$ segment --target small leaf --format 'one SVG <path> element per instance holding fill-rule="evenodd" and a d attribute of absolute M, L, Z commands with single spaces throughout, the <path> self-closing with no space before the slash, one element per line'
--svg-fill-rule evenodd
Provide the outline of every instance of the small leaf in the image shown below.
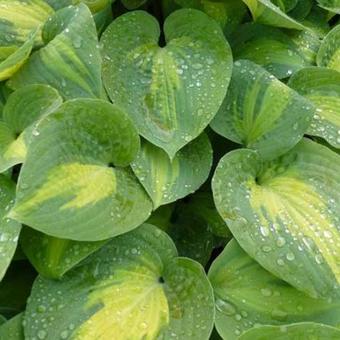
<path fill-rule="evenodd" d="M 23 321 L 23 313 L 20 313 L 11 319 L 5 322 L 4 324 L 0 325 L 0 339 L 17 340 L 25 340 L 22 323 Z"/>
<path fill-rule="evenodd" d="M 309 297 L 267 271 L 245 253 L 235 240 L 231 240 L 223 251 L 214 261 L 209 271 L 209 278 L 213 286 L 215 296 L 216 314 L 215 325 L 219 333 L 224 339 L 233 340 L 255 325 L 284 325 L 290 323 L 306 321 L 322 322 L 336 327 L 340 320 L 340 301 L 329 302 Z M 265 245 L 261 250 L 267 253 L 271 257 L 271 249 Z"/>
<path fill-rule="evenodd" d="M 233 151 L 222 158 L 216 170 L 212 183 L 215 203 L 219 212 L 242 247 L 266 269 L 311 296 L 333 299 L 339 299 L 340 267 L 340 230 L 338 216 L 340 197 L 339 179 L 340 169 L 340 156 L 323 146 L 306 139 L 289 152 L 281 157 L 271 162 L 264 162 L 256 151 L 243 149 Z"/>
<path fill-rule="evenodd" d="M 7 269 L 10 264 L 15 252 L 21 228 L 21 225 L 15 221 L 9 219 L 5 217 L 5 216 L 14 203 L 15 193 L 15 184 L 9 179 L 2 175 L 0 175 L 0 281 L 2 280 L 5 274 Z"/>
<path fill-rule="evenodd" d="M 316 113 L 313 118 L 312 122 L 307 132 L 312 135 L 322 137 L 330 144 L 336 148 L 340 148 L 340 73 L 334 70 L 320 67 L 312 67 L 301 70 L 292 76 L 289 82 L 289 86 L 312 101 L 316 108 Z"/>
<path fill-rule="evenodd" d="M 241 60 L 235 62 L 230 86 L 226 97 L 211 125 L 214 131 L 231 140 L 252 149 L 258 150 L 262 157 L 266 159 L 272 159 L 286 152 L 299 142 L 309 125 L 315 110 L 312 104 L 306 99 L 279 81 L 275 77 L 259 66 L 247 60 Z"/>
<path fill-rule="evenodd" d="M 317 58 L 317 62 L 318 66 L 330 68 L 340 72 L 340 25 L 337 25 L 329 32 L 323 40 L 318 53 Z"/>
<path fill-rule="evenodd" d="M 288 335 L 290 340 L 309 339 L 322 339 L 335 340 L 340 339 L 340 329 L 333 327 L 328 326 L 320 323 L 303 322 L 277 327 L 279 326 L 268 326 L 256 327 L 248 331 L 238 339 L 241 340 L 261 340 L 265 338 L 271 339 L 282 340 L 286 340 Z"/>
<path fill-rule="evenodd" d="M 208 176 L 212 165 L 212 149 L 207 135 L 203 134 L 190 143 L 178 152 L 171 162 L 166 153 L 161 149 L 146 141 L 143 142 L 139 153 L 131 165 L 135 174 L 151 198 L 154 204 L 154 210 L 161 205 L 170 203 L 182 198 L 195 191 L 204 183 Z"/>
<path fill-rule="evenodd" d="M 29 60 L 9 81 L 9 86 L 16 89 L 29 84 L 47 84 L 57 89 L 62 96 L 66 99 L 81 97 L 88 97 L 92 98 L 101 97 L 102 92 L 101 73 L 101 59 L 98 47 L 97 33 L 94 21 L 90 11 L 83 3 L 78 6 L 71 6 L 60 10 L 48 20 L 43 29 L 43 38 L 46 45 L 44 47 L 32 54 Z"/>
<path fill-rule="evenodd" d="M 155 18 L 143 11 L 130 12 L 119 17 L 112 23 L 104 33 L 101 39 L 103 47 L 103 78 L 106 89 L 113 103 L 123 107 L 127 110 L 134 121 L 140 134 L 150 142 L 165 150 L 170 158 L 174 158 L 176 152 L 199 135 L 209 123 L 217 111 L 226 93 L 231 73 L 232 62 L 231 51 L 218 24 L 202 12 L 190 9 L 182 9 L 171 14 L 166 20 L 164 26 L 165 39 L 167 43 L 165 47 L 159 47 L 158 41 L 160 34 L 160 28 Z"/>
<path fill-rule="evenodd" d="M 35 135 L 28 150 L 27 157 L 19 177 L 16 203 L 9 216 L 37 230 L 52 236 L 81 241 L 94 241 L 103 240 L 126 232 L 137 227 L 149 216 L 152 206 L 151 202 L 133 174 L 125 168 L 136 156 L 139 146 L 139 137 L 131 121 L 123 111 L 105 101 L 92 99 L 77 99 L 65 103 L 56 111 L 40 122 L 35 129 Z"/>
<path fill-rule="evenodd" d="M 27 257 L 32 264 L 41 275 L 48 278 L 59 279 L 82 260 L 105 244 L 106 241 L 88 242 L 81 242 L 57 238 L 41 233 L 30 228 L 26 227 L 21 233 L 20 244 Z"/>
<path fill-rule="evenodd" d="M 214 311 L 212 290 L 202 267 L 192 260 L 177 257 L 176 249 L 170 238 L 162 231 L 151 225 L 144 225 L 131 232 L 115 238 L 79 266 L 65 275 L 60 281 L 49 280 L 39 277 L 33 287 L 25 316 L 25 335 L 29 338 L 39 337 L 39 333 L 43 328 L 46 339 L 70 338 L 80 340 L 105 338 L 110 339 L 166 339 L 175 338 L 183 340 L 190 339 L 208 339 L 213 325 Z M 44 329 L 47 320 L 51 320 Z"/>
<path fill-rule="evenodd" d="M 3 172 L 11 167 L 24 161 L 26 156 L 27 148 L 32 136 L 32 130 L 34 130 L 33 123 L 40 119 L 44 116 L 56 110 L 62 103 L 62 99 L 56 90 L 46 85 L 28 85 L 12 93 L 8 98 L 3 110 L 3 115 L 0 121 L 0 172 Z"/>

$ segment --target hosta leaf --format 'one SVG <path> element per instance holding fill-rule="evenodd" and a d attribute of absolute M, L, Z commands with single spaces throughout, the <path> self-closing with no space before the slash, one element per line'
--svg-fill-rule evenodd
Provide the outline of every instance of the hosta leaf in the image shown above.
<path fill-rule="evenodd" d="M 0 283 L 0 313 L 7 318 L 10 318 L 24 310 L 28 296 L 29 296 L 33 282 L 36 276 L 36 273 L 27 261 L 16 261 L 11 263 L 11 265 L 8 269 L 5 276 Z"/>
<path fill-rule="evenodd" d="M 4 60 L 0 61 L 0 81 L 10 78 L 14 73 L 18 71 L 27 60 L 32 50 L 34 43 L 35 38 L 37 34 L 37 30 L 29 36 L 27 40 L 23 45 L 18 48 Z"/>
<path fill-rule="evenodd" d="M 192 260 L 177 257 L 176 249 L 170 238 L 162 231 L 151 225 L 144 225 L 132 232 L 116 237 L 82 264 L 68 273 L 59 281 L 38 278 L 33 287 L 25 316 L 25 334 L 27 338 L 40 337 L 53 340 L 62 338 L 75 339 L 156 339 L 168 339 L 173 337 L 179 339 L 208 339 L 212 328 L 214 316 L 212 290 L 201 266 Z"/>
<path fill-rule="evenodd" d="M 178 216 L 186 216 L 197 221 L 203 222 L 207 227 L 210 232 L 219 237 L 230 238 L 230 232 L 227 226 L 217 211 L 213 200 L 211 192 L 197 192 L 186 200 L 180 203 L 176 209 Z"/>
<path fill-rule="evenodd" d="M 101 11 L 111 4 L 114 0 L 82 0 L 90 9 L 92 13 L 97 13 Z"/>
<path fill-rule="evenodd" d="M 57 238 L 41 233 L 30 228 L 24 228 L 21 234 L 20 240 L 20 244 L 27 257 L 41 275 L 50 278 L 60 278 L 68 271 L 89 255 L 100 248 L 106 241 L 88 242 L 81 242 Z"/>
<path fill-rule="evenodd" d="M 279 326 L 268 326 L 256 327 L 248 331 L 238 339 L 241 340 L 255 340 L 270 339 L 283 340 L 287 339 L 288 336 L 290 340 L 310 339 L 311 340 L 316 339 L 320 339 L 335 340 L 340 339 L 340 329 L 322 324 L 317 323 L 305 322 L 293 324 L 277 327 Z"/>
<path fill-rule="evenodd" d="M 313 6 L 314 2 L 313 0 L 298 0 L 296 6 L 289 12 L 289 16 L 294 18 L 296 20 L 302 20 L 310 13 Z"/>
<path fill-rule="evenodd" d="M 98 47 L 97 33 L 94 21 L 90 11 L 83 3 L 78 6 L 72 6 L 61 9 L 46 23 L 43 29 L 43 37 L 46 45 L 32 55 L 27 63 L 10 79 L 9 84 L 11 87 L 16 89 L 25 85 L 32 84 L 45 84 L 50 85 L 58 90 L 63 97 L 67 99 L 81 97 L 100 97 L 102 92 L 101 75 L 101 59 Z"/>
<path fill-rule="evenodd" d="M 322 7 L 332 12 L 334 12 L 340 14 L 340 0 L 317 0 L 318 4 Z"/>
<path fill-rule="evenodd" d="M 0 119 L 0 173 L 19 163 L 22 163 L 26 157 L 27 147 L 32 136 L 32 124 L 37 121 L 41 117 L 50 113 L 57 109 L 62 104 L 62 99 L 56 90 L 46 85 L 30 85 L 21 88 L 10 95 L 4 107 L 2 119 Z"/>
<path fill-rule="evenodd" d="M 288 77 L 294 72 L 310 64 L 308 59 L 304 55 L 292 38 L 277 28 L 252 23 L 248 23 L 239 27 L 232 37 L 233 44 L 232 45 L 235 59 L 247 59 L 266 68 L 272 74 L 279 79 Z M 319 41 L 317 38 L 317 46 L 313 39 L 313 44 L 308 44 L 308 53 L 311 48 L 315 49 L 315 56 L 319 46 Z"/>
<path fill-rule="evenodd" d="M 330 26 L 328 22 L 327 12 L 320 8 L 316 6 L 314 6 L 309 14 L 306 18 L 302 20 L 302 22 L 305 26 L 310 28 L 312 33 L 313 32 L 316 34 L 321 38 L 322 38 L 329 32 L 330 28 Z"/>
<path fill-rule="evenodd" d="M 131 12 L 121 16 L 114 21 L 103 34 L 102 39 L 104 59 L 103 66 L 103 78 L 106 89 L 111 99 L 114 103 L 126 108 L 137 126 L 140 134 L 152 143 L 166 151 L 171 159 L 179 149 L 197 137 L 208 124 L 217 111 L 225 95 L 231 72 L 231 51 L 218 24 L 202 12 L 191 9 L 182 9 L 171 14 L 166 20 L 164 26 L 165 39 L 167 43 L 165 47 L 160 47 L 158 43 L 160 28 L 155 18 L 143 11 Z"/>
<path fill-rule="evenodd" d="M 147 2 L 147 0 L 121 0 L 122 3 L 126 8 L 130 10 L 135 9 L 141 6 Z"/>
<path fill-rule="evenodd" d="M 279 7 L 274 4 L 269 0 L 242 0 L 249 8 L 252 14 L 254 21 L 263 24 L 279 27 L 302 30 L 307 29 L 303 25 L 287 15 Z"/>
<path fill-rule="evenodd" d="M 298 2 L 298 0 L 271 0 L 272 3 L 278 7 L 284 12 L 288 12 L 295 8 Z"/>
<path fill-rule="evenodd" d="M 15 193 L 15 184 L 11 180 L 4 176 L 0 174 L 0 281 L 2 280 L 11 261 L 16 249 L 20 231 L 21 225 L 15 221 L 13 221 L 5 217 L 8 211 L 14 203 Z"/>
<path fill-rule="evenodd" d="M 317 57 L 317 62 L 318 66 L 322 66 L 330 68 L 340 72 L 340 24 L 332 29 L 326 36 L 322 42 Z"/>
<path fill-rule="evenodd" d="M 281 82 L 261 67 L 247 60 L 241 60 L 234 63 L 233 75 L 227 95 L 218 113 L 210 125 L 216 132 L 233 141 L 244 145 L 249 148 L 258 150 L 262 157 L 269 159 L 276 157 L 292 148 L 302 137 L 310 123 L 314 112 L 314 108 L 309 101 Z"/>
<path fill-rule="evenodd" d="M 1 32 L 0 39 L 0 60 L 4 59 L 4 57 L 26 42 L 32 31 L 39 29 L 36 39 L 36 44 L 41 45 L 42 43 L 40 27 L 44 24 L 48 17 L 54 13 L 53 9 L 43 0 L 0 0 L 0 28 Z"/>
<path fill-rule="evenodd" d="M 208 177 L 212 164 L 212 147 L 206 134 L 203 134 L 179 151 L 171 162 L 166 152 L 146 141 L 142 145 L 141 150 L 132 164 L 133 171 L 152 199 L 155 209 L 159 206 L 178 200 L 197 190 L 204 182 Z"/>
<path fill-rule="evenodd" d="M 24 340 L 23 325 L 22 327 L 23 317 L 23 313 L 20 313 L 0 326 L 0 339 L 17 340 Z"/>
<path fill-rule="evenodd" d="M 338 214 L 340 198 L 339 178 L 340 170 L 340 156 L 327 148 L 309 140 L 305 139 L 289 152 L 281 157 L 271 162 L 264 162 L 256 151 L 243 149 L 232 151 L 221 160 L 215 173 L 212 184 L 215 203 L 219 212 L 242 247 L 266 269 L 301 290 L 315 297 L 339 298 L 340 266 L 340 235 Z"/>
<path fill-rule="evenodd" d="M 167 231 L 176 245 L 180 256 L 188 257 L 197 261 L 204 266 L 207 264 L 211 256 L 214 244 L 214 237 L 206 224 L 201 220 L 183 215 L 177 221 L 170 226 Z"/>
<path fill-rule="evenodd" d="M 223 30 L 227 35 L 232 32 L 243 19 L 247 11 L 247 8 L 243 2 L 238 0 L 219 1 L 211 0 L 195 0 L 191 1 L 183 0 L 175 0 L 176 3 L 185 8 L 194 8 L 200 10 L 204 12 L 217 21 L 221 26 Z"/>
<path fill-rule="evenodd" d="M 212 265 L 209 272 L 209 277 L 214 289 L 216 309 L 215 326 L 222 337 L 229 340 L 236 339 L 239 335 L 255 325 L 282 325 L 289 323 L 308 321 L 320 322 L 335 326 L 339 325 L 340 319 L 340 301 L 329 302 L 312 298 L 271 274 L 245 253 L 235 240 L 231 240 Z"/>
<path fill-rule="evenodd" d="M 340 73 L 334 70 L 318 67 L 304 69 L 296 73 L 289 81 L 289 86 L 308 98 L 313 102 L 317 109 L 312 122 L 308 130 L 309 134 L 324 138 L 329 143 L 336 148 L 340 148 Z"/>
<path fill-rule="evenodd" d="M 93 99 L 77 99 L 65 103 L 55 112 L 51 114 L 36 127 L 35 138 L 31 141 L 26 160 L 19 175 L 16 204 L 10 213 L 11 217 L 35 229 L 55 237 L 84 241 L 102 240 L 128 231 L 140 225 L 149 215 L 152 207 L 151 202 L 133 174 L 125 168 L 136 156 L 139 146 L 139 138 L 131 121 L 123 111 L 105 101 Z"/>

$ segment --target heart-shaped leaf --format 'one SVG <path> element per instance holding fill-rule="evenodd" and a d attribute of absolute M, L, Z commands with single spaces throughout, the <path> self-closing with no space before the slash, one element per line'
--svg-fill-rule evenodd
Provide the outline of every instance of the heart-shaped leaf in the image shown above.
<path fill-rule="evenodd" d="M 310 124 L 315 109 L 309 101 L 281 82 L 261 67 L 247 60 L 240 60 L 235 62 L 230 86 L 226 97 L 211 125 L 214 131 L 231 140 L 252 149 L 258 150 L 262 157 L 271 159 L 289 150 L 300 140 Z"/>
<path fill-rule="evenodd" d="M 21 229 L 21 225 L 15 221 L 9 219 L 5 217 L 5 216 L 13 204 L 15 196 L 15 184 L 11 180 L 4 176 L 0 174 L 0 281 L 2 280 L 11 261 L 16 249 L 20 231 Z"/>
<path fill-rule="evenodd" d="M 320 67 L 312 67 L 301 70 L 292 76 L 288 85 L 312 101 L 316 107 L 316 113 L 308 130 L 308 134 L 324 138 L 328 143 L 337 148 L 340 148 L 340 73 L 334 70 Z"/>
<path fill-rule="evenodd" d="M 212 165 L 212 147 L 206 134 L 203 134 L 187 145 L 176 154 L 173 160 L 170 160 L 166 153 L 161 149 L 148 142 L 143 142 L 139 153 L 131 165 L 134 172 L 154 203 L 154 209 L 160 206 L 177 200 L 186 196 L 195 191 L 204 183 L 208 176 Z"/>
<path fill-rule="evenodd" d="M 22 230 L 20 238 L 20 244 L 26 256 L 38 272 L 40 274 L 44 277 L 58 279 L 62 277 L 67 271 L 71 269 L 82 260 L 105 244 L 106 241 L 88 242 L 82 242 L 63 239 L 53 237 L 34 230 L 27 227 Z"/>
<path fill-rule="evenodd" d="M 144 225 L 129 233 L 116 237 L 82 264 L 68 273 L 59 281 L 50 280 L 39 277 L 33 286 L 32 292 L 25 315 L 25 336 L 31 338 L 42 336 L 51 340 L 63 338 L 82 339 L 96 339 L 103 338 L 120 340 L 131 339 L 208 339 L 213 325 L 214 311 L 212 290 L 202 267 L 194 261 L 184 258 L 178 258 L 175 246 L 166 234 L 152 225 Z"/>
<path fill-rule="evenodd" d="M 330 11 L 335 13 L 340 14 L 340 1 L 338 0 L 317 0 L 318 4 L 322 7 Z"/>
<path fill-rule="evenodd" d="M 279 326 L 268 326 L 256 327 L 248 331 L 238 339 L 241 340 L 257 340 L 268 339 L 283 340 L 287 339 L 288 336 L 290 340 L 311 339 L 320 339 L 335 340 L 340 339 L 340 329 L 322 324 L 316 323 L 307 322 L 304 322 L 277 327 Z"/>
<path fill-rule="evenodd" d="M 33 123 L 42 117 L 54 111 L 62 104 L 62 100 L 57 91 L 49 86 L 43 85 L 28 85 L 12 93 L 8 98 L 3 110 L 2 120 L 0 118 L 0 172 L 3 172 L 13 166 L 23 162 L 26 156 L 27 146 L 32 136 Z"/>
<path fill-rule="evenodd" d="M 292 37 L 276 28 L 252 23 L 248 23 L 239 27 L 237 31 L 232 36 L 232 46 L 235 59 L 248 59 L 259 65 L 263 66 L 269 72 L 279 79 L 288 77 L 298 70 L 309 65 L 315 64 L 315 59 L 320 43 L 318 37 L 312 34 L 295 34 L 300 45 L 296 44 Z M 306 46 L 305 50 L 301 49 L 301 46 Z M 315 58 L 309 57 L 311 53 Z"/>
<path fill-rule="evenodd" d="M 103 78 L 106 89 L 112 101 L 127 110 L 134 121 L 140 134 L 150 142 L 165 150 L 172 159 L 177 151 L 199 135 L 209 123 L 217 111 L 226 93 L 231 73 L 232 61 L 230 48 L 218 24 L 202 12 L 191 9 L 182 9 L 171 14 L 166 20 L 164 26 L 165 39 L 167 43 L 165 47 L 159 47 L 158 42 L 161 31 L 155 18 L 143 11 L 136 11 L 125 14 L 116 19 L 104 33 L 101 40 L 104 58 L 103 65 Z"/>
<path fill-rule="evenodd" d="M 317 57 L 317 62 L 318 66 L 330 68 L 340 72 L 340 24 L 332 29 L 324 38 L 320 47 Z"/>
<path fill-rule="evenodd" d="M 43 29 L 43 38 L 46 46 L 32 54 L 28 61 L 9 81 L 9 86 L 15 89 L 30 84 L 46 84 L 56 88 L 63 97 L 67 99 L 82 97 L 101 97 L 102 93 L 101 72 L 101 60 L 99 49 L 96 27 L 91 13 L 86 5 L 81 4 L 78 6 L 70 6 L 62 9 L 57 12 L 48 20 Z"/>
<path fill-rule="evenodd" d="M 279 27 L 292 29 L 303 30 L 307 28 L 303 25 L 289 16 L 284 12 L 277 6 L 269 0 L 242 0 L 248 7 L 252 14 L 254 21 L 262 24 Z"/>
<path fill-rule="evenodd" d="M 222 158 L 215 172 L 212 184 L 215 203 L 219 212 L 226 222 L 234 236 L 243 248 L 265 268 L 289 283 L 312 296 L 339 299 L 340 265 L 340 231 L 338 214 L 340 198 L 340 156 L 326 147 L 306 139 L 285 155 L 271 162 L 264 162 L 256 151 L 243 149 L 233 151 Z"/>
<path fill-rule="evenodd" d="M 22 323 L 23 321 L 23 313 L 20 313 L 0 326 L 0 339 L 17 340 L 25 340 L 24 335 Z"/>
<path fill-rule="evenodd" d="M 65 103 L 59 109 L 42 120 L 35 129 L 35 136 L 29 147 L 26 160 L 19 175 L 16 204 L 10 213 L 11 217 L 33 228 L 52 236 L 82 241 L 94 241 L 106 239 L 126 232 L 140 225 L 149 216 L 152 206 L 151 202 L 133 174 L 125 168 L 136 156 L 139 146 L 139 137 L 129 117 L 121 110 L 105 101 L 93 99 L 77 99 Z"/>
<path fill-rule="evenodd" d="M 271 274 L 245 253 L 235 240 L 231 240 L 220 255 L 213 263 L 209 271 L 209 278 L 213 286 L 215 296 L 216 312 L 215 326 L 220 334 L 224 339 L 233 340 L 255 325 L 282 325 L 295 322 L 310 321 L 326 323 L 336 327 L 340 321 L 340 304 L 339 300 L 332 302 L 312 298 Z M 270 257 L 270 249 L 264 246 L 263 251 L 268 251 Z"/>

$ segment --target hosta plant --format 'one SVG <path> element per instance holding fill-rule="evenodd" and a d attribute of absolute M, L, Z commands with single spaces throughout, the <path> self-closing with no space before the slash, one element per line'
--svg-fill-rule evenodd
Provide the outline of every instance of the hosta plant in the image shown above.
<path fill-rule="evenodd" d="M 340 340 L 340 0 L 0 0 L 0 340 L 7 340 L 238 340 L 318 340 Z"/>

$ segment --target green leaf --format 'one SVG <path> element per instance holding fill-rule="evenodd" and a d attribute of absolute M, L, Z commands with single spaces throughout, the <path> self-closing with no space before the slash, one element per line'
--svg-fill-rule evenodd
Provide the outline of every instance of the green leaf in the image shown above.
<path fill-rule="evenodd" d="M 232 37 L 232 46 L 235 59 L 248 59 L 259 65 L 263 66 L 265 69 L 276 77 L 280 79 L 288 77 L 298 70 L 304 67 L 315 63 L 315 60 L 309 60 L 310 49 L 315 56 L 320 44 L 318 38 L 311 39 L 311 35 L 304 35 L 305 38 L 309 37 L 307 46 L 305 51 L 301 49 L 289 35 L 276 28 L 252 23 L 248 23 L 239 27 Z M 304 41 L 299 41 L 300 45 Z"/>
<path fill-rule="evenodd" d="M 340 168 L 340 156 L 323 146 L 306 139 L 289 152 L 281 157 L 271 162 L 264 162 L 256 151 L 243 149 L 233 151 L 222 158 L 216 170 L 212 183 L 215 203 L 219 212 L 242 247 L 266 269 L 299 289 L 314 297 L 339 298 L 340 266 L 340 233 L 338 219 L 340 196 L 339 180 Z"/>
<path fill-rule="evenodd" d="M 12 206 L 14 202 L 15 194 L 15 184 L 11 180 L 4 176 L 0 174 L 0 281 L 2 280 L 11 261 L 16 249 L 21 227 L 21 225 L 15 221 L 9 219 L 5 217 L 8 211 Z"/>
<path fill-rule="evenodd" d="M 65 103 L 56 111 L 36 125 L 34 137 L 30 144 L 25 162 L 19 175 L 16 204 L 8 215 L 35 229 L 55 237 L 84 241 L 94 241 L 106 239 L 126 232 L 140 225 L 149 215 L 152 207 L 151 202 L 133 174 L 125 168 L 136 156 L 139 146 L 139 137 L 131 121 L 123 111 L 105 101 L 92 99 L 77 99 Z"/>
<path fill-rule="evenodd" d="M 340 72 L 340 25 L 337 25 L 329 32 L 323 40 L 318 53 L 317 58 L 317 62 L 318 66 L 330 68 Z"/>
<path fill-rule="evenodd" d="M 213 198 L 211 192 L 197 192 L 186 200 L 179 203 L 179 204 L 176 208 L 177 214 L 180 216 L 185 216 L 201 223 L 204 222 L 208 230 L 216 236 L 226 238 L 230 238 L 231 234 L 227 226 L 221 217 L 218 213 L 214 204 Z"/>
<path fill-rule="evenodd" d="M 122 4 L 129 10 L 137 9 L 138 8 L 145 4 L 148 1 L 146 0 L 121 0 Z"/>
<path fill-rule="evenodd" d="M 298 2 L 298 0 L 271 0 L 272 3 L 278 7 L 284 12 L 288 12 L 294 9 Z"/>
<path fill-rule="evenodd" d="M 57 109 L 62 104 L 62 100 L 57 91 L 49 86 L 43 85 L 30 85 L 21 88 L 10 95 L 3 109 L 3 115 L 0 121 L 0 172 L 3 172 L 11 167 L 24 161 L 27 153 L 27 147 L 31 139 L 34 132 L 33 123 Z"/>
<path fill-rule="evenodd" d="M 57 89 L 62 96 L 66 99 L 81 97 L 91 97 L 89 98 L 101 97 L 102 93 L 101 72 L 101 60 L 95 24 L 90 11 L 83 3 L 78 6 L 72 6 L 59 10 L 45 25 L 43 29 L 43 37 L 46 44 L 44 47 L 32 54 L 28 61 L 9 81 L 9 86 L 16 89 L 29 84 L 47 84 Z"/>
<path fill-rule="evenodd" d="M 54 13 L 53 9 L 43 0 L 0 0 L 0 29 L 1 33 L 0 38 L 0 60 L 3 60 L 5 56 L 12 52 L 27 41 L 32 31 L 38 30 L 35 43 L 39 46 L 43 44 L 41 36 L 41 26 L 45 23 L 49 16 Z"/>
<path fill-rule="evenodd" d="M 216 22 L 200 11 L 189 9 L 182 9 L 171 14 L 166 20 L 164 26 L 165 39 L 167 43 L 165 47 L 159 47 L 158 42 L 160 34 L 160 28 L 155 18 L 143 11 L 130 12 L 119 17 L 112 23 L 104 33 L 101 40 L 104 58 L 103 65 L 103 78 L 106 89 L 113 103 L 125 107 L 134 121 L 140 134 L 150 142 L 165 150 L 172 159 L 178 150 L 198 136 L 209 123 L 217 111 L 225 95 L 231 74 L 232 61 L 230 48 L 220 28 Z"/>
<path fill-rule="evenodd" d="M 280 8 L 274 4 L 269 0 L 242 0 L 248 7 L 252 14 L 254 21 L 262 24 L 284 28 L 302 30 L 307 29 L 303 25 L 287 15 Z"/>
<path fill-rule="evenodd" d="M 105 241 L 89 242 L 81 242 L 57 238 L 47 235 L 26 227 L 23 230 L 20 237 L 20 244 L 26 256 L 39 273 L 44 277 L 57 279 L 62 277 L 65 273 L 76 265 L 82 260 L 105 244 Z"/>
<path fill-rule="evenodd" d="M 0 326 L 0 339 L 17 340 L 25 340 L 24 336 L 22 323 L 23 321 L 23 313 L 20 313 Z"/>
<path fill-rule="evenodd" d="M 340 14 L 340 1 L 338 0 L 317 0 L 318 4 L 322 7 L 328 10 L 329 11 L 339 14 Z"/>
<path fill-rule="evenodd" d="M 207 264 L 211 256 L 214 244 L 214 236 L 203 221 L 196 218 L 191 218 L 187 215 L 183 215 L 174 223 L 168 228 L 167 232 L 171 237 L 177 248 L 180 256 L 188 257 L 200 263 L 204 266 Z"/>
<path fill-rule="evenodd" d="M 212 165 L 212 150 L 210 142 L 206 134 L 203 134 L 187 145 L 177 153 L 171 162 L 166 153 L 161 149 L 146 141 L 143 142 L 139 153 L 131 165 L 135 174 L 153 201 L 155 209 L 161 205 L 168 204 L 186 196 L 195 191 L 204 183 L 208 176 Z"/>
<path fill-rule="evenodd" d="M 211 0 L 195 0 L 191 1 L 183 0 L 175 0 L 175 4 L 176 3 L 185 8 L 194 8 L 202 11 L 217 21 L 221 26 L 225 34 L 228 35 L 235 30 L 237 26 L 241 23 L 247 12 L 247 8 L 243 2 L 238 0 L 219 1 Z"/>
<path fill-rule="evenodd" d="M 310 126 L 308 130 L 308 134 L 324 138 L 327 142 L 336 148 L 340 148 L 340 73 L 334 70 L 320 67 L 311 67 L 301 70 L 293 75 L 289 82 L 289 86 L 296 90 L 302 95 L 306 97 L 313 102 L 317 109 Z"/>
<path fill-rule="evenodd" d="M 226 97 L 211 125 L 214 131 L 231 140 L 252 149 L 259 151 L 260 155 L 266 159 L 272 159 L 288 151 L 300 140 L 310 124 L 315 109 L 309 101 L 281 82 L 261 67 L 247 60 L 239 60 L 234 63 L 232 80 Z"/>
<path fill-rule="evenodd" d="M 5 276 L 0 283 L 0 313 L 7 318 L 10 318 L 24 310 L 28 296 L 29 296 L 33 282 L 36 276 L 36 272 L 32 268 L 27 261 L 16 261 L 11 263 L 11 265 L 8 269 Z"/>
<path fill-rule="evenodd" d="M 209 271 L 209 278 L 213 286 L 215 296 L 216 312 L 215 325 L 220 335 L 225 339 L 231 340 L 236 339 L 239 335 L 255 325 L 282 325 L 295 322 L 310 321 L 320 322 L 335 326 L 339 325 L 340 319 L 340 301 L 329 302 L 312 298 L 297 290 L 287 283 L 281 280 L 267 271 L 245 253 L 235 240 L 231 240 L 222 252 L 213 263 Z"/>
<path fill-rule="evenodd" d="M 37 30 L 30 35 L 25 43 L 17 49 L 5 59 L 0 62 L 0 81 L 10 78 L 13 74 L 17 72 L 28 59 L 33 47 L 35 38 L 37 34 Z"/>
<path fill-rule="evenodd" d="M 313 6 L 314 2 L 313 0 L 298 0 L 296 6 L 289 12 L 289 16 L 299 21 L 305 19 L 311 11 Z"/>
<path fill-rule="evenodd" d="M 250 330 L 240 337 L 239 340 L 254 340 L 271 339 L 282 340 L 287 339 L 288 335 L 290 340 L 311 339 L 320 339 L 335 340 L 340 339 L 340 329 L 322 324 L 307 322 L 301 322 L 303 323 L 292 324 L 280 327 L 276 326 L 267 326 L 257 327 Z"/>
<path fill-rule="evenodd" d="M 208 339 L 213 325 L 214 311 L 212 290 L 202 267 L 192 260 L 177 257 L 176 249 L 170 238 L 162 231 L 151 225 L 144 225 L 131 232 L 115 238 L 79 266 L 65 275 L 60 281 L 49 280 L 39 277 L 33 287 L 25 316 L 25 337 L 51 340 L 65 338 L 86 340 L 103 338 L 112 339 L 168 339 L 172 338 L 183 339 Z M 46 325 L 46 320 L 50 320 Z"/>

